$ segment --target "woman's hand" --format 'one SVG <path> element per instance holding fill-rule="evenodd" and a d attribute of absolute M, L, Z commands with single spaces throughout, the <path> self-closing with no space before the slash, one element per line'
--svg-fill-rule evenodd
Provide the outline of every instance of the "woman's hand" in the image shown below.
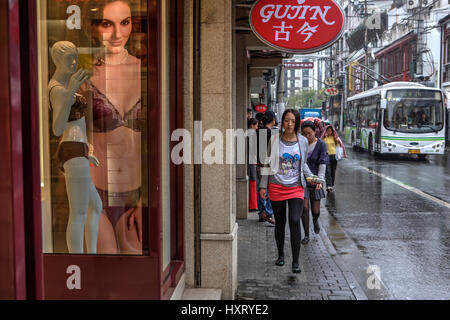
<path fill-rule="evenodd" d="M 131 213 L 128 218 L 128 229 L 131 230 L 135 226 L 136 226 L 137 234 L 139 240 L 142 244 L 142 199 L 140 199 L 138 205 Z"/>
<path fill-rule="evenodd" d="M 322 189 L 323 185 L 320 183 L 318 184 L 316 184 L 316 190 L 318 190 Z"/>
<path fill-rule="evenodd" d="M 266 193 L 266 188 L 260 188 L 260 192 L 259 190 L 261 198 L 263 198 L 265 200 L 267 198 Z"/>

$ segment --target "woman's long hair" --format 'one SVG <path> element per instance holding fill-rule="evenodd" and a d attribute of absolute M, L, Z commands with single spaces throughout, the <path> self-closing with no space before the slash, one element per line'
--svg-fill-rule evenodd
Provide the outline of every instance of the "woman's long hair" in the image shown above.
<path fill-rule="evenodd" d="M 284 122 L 285 118 L 288 113 L 292 113 L 294 115 L 295 119 L 295 125 L 294 130 L 295 134 L 298 134 L 300 127 L 300 115 L 297 109 L 292 109 L 286 109 L 284 112 L 282 116 L 281 123 L 281 133 L 285 132 L 284 131 Z"/>

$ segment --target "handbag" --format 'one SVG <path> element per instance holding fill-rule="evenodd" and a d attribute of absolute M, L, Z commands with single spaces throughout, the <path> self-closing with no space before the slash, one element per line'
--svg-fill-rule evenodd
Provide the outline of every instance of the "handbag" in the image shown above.
<path fill-rule="evenodd" d="M 336 149 L 335 159 L 338 161 L 342 160 L 343 158 L 343 150 L 341 146 L 337 146 Z"/>

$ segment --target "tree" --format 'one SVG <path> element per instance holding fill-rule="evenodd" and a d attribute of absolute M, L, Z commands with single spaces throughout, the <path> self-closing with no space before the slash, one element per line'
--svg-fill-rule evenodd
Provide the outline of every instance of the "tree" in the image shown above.
<path fill-rule="evenodd" d="M 287 108 L 293 108 L 297 109 L 310 107 L 314 108 L 321 108 L 323 103 L 324 99 L 323 93 L 320 93 L 320 91 L 308 89 L 304 89 L 292 95 L 288 99 L 287 104 Z M 312 100 L 312 105 L 310 106 L 310 100 Z"/>

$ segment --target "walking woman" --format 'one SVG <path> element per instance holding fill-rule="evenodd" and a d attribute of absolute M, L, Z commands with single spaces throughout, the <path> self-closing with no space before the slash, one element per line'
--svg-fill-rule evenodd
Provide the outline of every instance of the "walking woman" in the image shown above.
<path fill-rule="evenodd" d="M 303 136 L 307 138 L 308 142 L 307 164 L 313 174 L 318 175 L 321 180 L 325 180 L 326 167 L 329 161 L 326 144 L 321 139 L 317 138 L 315 132 L 316 128 L 314 123 L 311 121 L 304 121 L 301 127 Z M 322 185 L 314 185 L 307 182 L 307 186 L 305 189 L 304 204 L 303 208 L 302 221 L 305 237 L 301 240 L 302 244 L 309 244 L 309 209 L 311 206 L 311 212 L 313 219 L 314 231 L 317 235 L 320 231 L 318 219 L 320 215 L 320 200 L 326 196 Z"/>
<path fill-rule="evenodd" d="M 345 148 L 341 140 L 332 125 L 328 125 L 325 130 L 321 137 L 321 138 L 326 144 L 329 157 L 329 164 L 326 170 L 326 179 L 327 189 L 326 187 L 327 192 L 333 191 L 335 181 L 335 177 L 337 166 L 336 153 L 336 149 L 339 145 L 342 148 L 344 157 L 347 157 Z"/>
<path fill-rule="evenodd" d="M 257 178 L 256 157 L 256 146 L 250 145 L 250 141 L 253 141 L 253 139 L 249 139 L 250 136 L 256 136 L 256 131 L 258 128 L 258 122 L 255 118 L 251 118 L 247 120 L 248 124 L 248 133 L 249 137 L 247 137 L 248 145 L 248 165 L 249 187 L 249 192 L 248 207 L 249 211 L 258 211 L 257 194 Z"/>
<path fill-rule="evenodd" d="M 267 187 L 269 188 L 269 192 L 275 217 L 275 236 L 278 252 L 277 266 L 283 266 L 285 262 L 284 259 L 284 248 L 286 217 L 286 205 L 288 205 L 289 212 L 288 214 L 292 255 L 292 273 L 301 273 L 299 265 L 299 259 L 301 240 L 301 231 L 300 220 L 303 209 L 304 189 L 306 186 L 306 181 L 304 176 L 309 177 L 313 175 L 307 165 L 306 160 L 308 145 L 307 139 L 299 134 L 300 122 L 300 116 L 298 111 L 294 109 L 286 109 L 282 116 L 281 122 L 282 130 L 279 142 L 278 154 L 271 156 L 271 162 L 275 156 L 279 157 L 279 162 L 277 167 L 273 168 L 274 164 L 271 163 L 271 175 L 262 175 L 260 186 L 260 194 L 262 198 L 266 198 Z"/>

